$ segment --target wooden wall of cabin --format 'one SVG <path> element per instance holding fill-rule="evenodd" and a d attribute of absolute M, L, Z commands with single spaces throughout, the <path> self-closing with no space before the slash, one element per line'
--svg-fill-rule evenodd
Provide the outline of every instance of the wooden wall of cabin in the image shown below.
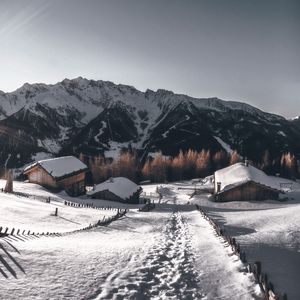
<path fill-rule="evenodd" d="M 60 188 L 65 189 L 68 194 L 72 196 L 76 196 L 81 195 L 85 193 L 85 172 L 83 172 L 78 174 L 77 174 L 63 179 L 58 181 L 58 185 Z"/>
<path fill-rule="evenodd" d="M 103 191 L 101 191 L 96 193 L 91 197 L 93 198 L 107 200 L 115 201 L 120 202 L 124 202 L 124 200 L 123 199 L 119 197 L 107 190 Z"/>
<path fill-rule="evenodd" d="M 85 172 L 83 172 L 69 177 L 67 177 L 58 181 L 59 185 L 65 187 L 69 186 L 76 182 L 85 181 Z"/>
<path fill-rule="evenodd" d="M 264 200 L 277 200 L 279 196 L 279 193 L 268 188 L 264 188 L 264 187 L 253 182 L 250 182 L 232 189 L 226 192 L 220 193 L 222 194 L 217 195 L 216 201 L 222 202 L 229 201 L 244 201 L 259 200 L 257 201 Z"/>
<path fill-rule="evenodd" d="M 123 199 L 114 194 L 107 190 L 99 192 L 93 195 L 92 198 L 107 200 L 120 202 L 134 204 L 138 204 L 141 192 L 141 189 L 140 189 L 127 199 Z"/>
<path fill-rule="evenodd" d="M 27 174 L 29 182 L 34 183 L 40 184 L 40 185 L 48 187 L 55 189 L 58 188 L 57 182 L 42 168 L 38 166 L 34 168 Z"/>
<path fill-rule="evenodd" d="M 41 167 L 38 166 L 34 168 L 27 174 L 29 182 L 38 184 L 47 187 L 56 191 L 64 189 L 72 196 L 80 195 L 85 193 L 85 172 L 80 173 L 69 177 L 67 177 L 61 180 L 57 181 L 51 176 Z"/>

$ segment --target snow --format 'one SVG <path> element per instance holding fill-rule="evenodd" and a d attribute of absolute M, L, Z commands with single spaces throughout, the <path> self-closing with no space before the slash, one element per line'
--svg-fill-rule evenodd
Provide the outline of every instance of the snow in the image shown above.
<path fill-rule="evenodd" d="M 278 134 L 283 135 L 281 136 L 287 137 L 287 135 L 282 131 L 278 131 Z"/>
<path fill-rule="evenodd" d="M 51 156 L 52 158 L 52 154 L 50 153 L 43 152 L 39 152 L 33 155 L 32 156 L 32 161 L 38 161 L 50 158 Z"/>
<path fill-rule="evenodd" d="M 127 216 L 111 224 L 107 227 L 99 227 L 86 232 L 82 232 L 62 237 L 50 238 L 31 239 L 24 242 L 1 240 L 1 256 L 12 266 L 9 272 L 4 266 L 3 268 L 10 280 L 0 279 L 1 296 L 6 300 L 15 299 L 134 299 L 177 299 L 181 297 L 189 299 L 260 299 L 258 288 L 252 276 L 242 272 L 243 266 L 230 252 L 214 234 L 209 224 L 201 218 L 199 212 L 184 209 L 180 212 L 175 212 L 162 206 L 155 211 L 147 213 L 141 213 L 134 210 L 129 212 Z M 15 271 L 16 279 L 10 271 Z"/>
<path fill-rule="evenodd" d="M 218 203 L 209 201 L 210 195 L 204 193 L 190 198 L 196 184 L 197 188 L 201 188 L 201 182 L 194 180 L 160 185 L 151 184 L 142 186 L 147 194 L 154 193 L 158 187 L 163 197 L 153 210 L 147 213 L 141 212 L 129 205 L 130 209 L 127 215 L 105 227 L 99 227 L 86 231 L 60 237 L 44 237 L 22 240 L 12 237 L 0 238 L 0 255 L 3 259 L 0 263 L 0 281 L 1 297 L 6 300 L 23 299 L 178 299 L 220 299 L 224 300 L 263 299 L 252 275 L 245 272 L 245 267 L 220 237 L 216 236 L 210 224 L 203 219 L 193 204 L 198 204 L 231 235 L 235 237 L 247 254 L 247 259 L 252 262 L 258 260 L 262 262 L 263 271 L 267 273 L 270 281 L 274 284 L 276 291 L 287 292 L 289 300 L 299 300 L 298 283 L 300 279 L 299 253 L 300 237 L 300 190 L 286 194 L 295 199 L 284 202 L 271 201 Z M 11 218 L 5 216 L 7 222 L 25 222 L 27 216 L 15 211 L 23 209 L 24 213 L 33 210 L 33 219 L 26 221 L 33 227 L 42 225 L 38 217 L 38 210 L 44 218 L 48 218 L 47 204 L 28 199 L 21 199 L 15 196 L 4 194 L 5 200 L 0 203 L 1 216 L 10 214 Z M 92 213 L 110 213 L 108 211 L 74 208 L 68 207 L 70 215 L 65 218 L 74 218 L 75 222 L 84 224 L 90 220 L 84 215 L 89 213 L 91 221 L 94 217 Z M 43 195 L 51 193 L 36 185 L 14 182 L 15 189 L 21 190 Z M 52 198 L 57 197 L 57 206 L 64 199 L 62 194 L 53 194 Z M 85 197 L 73 199 L 78 202 L 89 201 Z M 53 225 L 52 221 L 46 221 L 51 226 L 62 226 L 61 224 Z M 203 186 L 211 183 L 208 177 Z M 110 203 L 98 199 L 101 204 Z M 13 213 L 17 214 L 17 218 L 13 218 Z M 41 205 L 34 209 L 37 203 Z M 78 226 L 69 222 L 71 226 Z M 7 280 L 2 272 L 6 274 Z"/>
<path fill-rule="evenodd" d="M 26 172 L 33 167 L 38 165 L 40 166 L 48 172 L 51 176 L 55 178 L 59 178 L 66 175 L 71 174 L 78 171 L 85 170 L 87 169 L 87 166 L 82 162 L 80 160 L 73 156 L 66 156 L 64 157 L 55 158 L 51 159 L 41 160 L 32 164 L 28 166 L 24 169 L 24 172 Z"/>
<path fill-rule="evenodd" d="M 133 182 L 128 179 L 124 177 L 115 177 L 109 179 L 104 182 L 97 185 L 93 188 L 93 190 L 87 192 L 87 195 L 92 196 L 97 193 L 103 191 L 107 190 L 116 195 L 122 199 L 127 199 L 140 189 L 140 187 Z"/>
<path fill-rule="evenodd" d="M 226 143 L 220 138 L 216 136 L 214 136 L 214 137 L 222 147 L 228 154 L 231 154 L 233 151 L 230 146 L 231 145 L 229 145 Z"/>
<path fill-rule="evenodd" d="M 102 127 L 100 128 L 98 133 L 94 138 L 94 139 L 96 142 L 100 142 L 100 139 L 99 139 L 103 133 L 105 128 L 107 128 L 107 123 L 104 121 L 101 122 Z"/>
<path fill-rule="evenodd" d="M 19 229 L 28 231 L 28 230 L 41 233 L 44 232 L 56 232 L 60 233 L 67 232 L 83 228 L 100 220 L 102 220 L 104 215 L 107 215 L 106 211 L 98 210 L 90 208 L 80 209 L 67 206 L 60 202 L 52 200 L 50 204 L 36 200 L 9 194 L 1 194 L 0 211 L 5 211 L 5 214 L 1 214 L 0 226 L 4 227 Z M 55 208 L 58 208 L 58 217 L 54 216 Z"/>
<path fill-rule="evenodd" d="M 104 156 L 107 158 L 111 158 L 116 159 L 118 158 L 120 154 L 122 149 L 127 149 L 129 145 L 129 143 L 120 143 L 113 141 L 109 141 L 108 145 L 110 150 L 104 151 Z"/>
<path fill-rule="evenodd" d="M 289 300 L 298 300 L 300 296 L 298 287 L 300 279 L 300 195 L 300 191 L 287 194 L 294 199 L 285 202 L 271 201 L 214 203 L 201 196 L 196 196 L 192 202 L 200 204 L 203 209 L 226 230 L 226 233 L 236 238 L 246 252 L 248 261 L 261 261 L 263 270 L 268 274 L 270 280 L 274 285 L 277 291 L 282 292 L 286 292 Z"/>
<path fill-rule="evenodd" d="M 48 151 L 52 153 L 57 153 L 60 149 L 61 151 L 61 145 L 57 142 L 59 141 L 52 139 L 47 139 L 49 138 L 42 140 L 38 139 L 38 146 L 41 147 L 45 148 Z"/>
<path fill-rule="evenodd" d="M 266 175 L 264 172 L 250 165 L 250 163 L 247 167 L 244 163 L 237 163 L 233 165 L 215 172 L 215 183 L 220 182 L 221 184 L 221 191 L 224 191 L 248 182 L 251 181 L 273 188 L 273 189 L 282 190 L 281 184 L 286 183 L 290 183 L 293 185 L 300 187 L 297 183 L 290 180 Z"/>
<path fill-rule="evenodd" d="M 155 158 L 159 155 L 161 155 L 161 152 L 148 152 L 147 155 L 149 157 Z M 170 159 L 172 157 L 168 155 L 162 155 L 162 157 L 166 159 Z"/>
<path fill-rule="evenodd" d="M 154 124 L 163 109 L 175 107 L 184 101 L 189 101 L 198 108 L 207 108 L 222 112 L 228 112 L 228 110 L 239 110 L 246 111 L 256 116 L 261 116 L 272 121 L 284 118 L 270 114 L 266 114 L 256 108 L 244 103 L 229 101 L 224 101 L 217 98 L 193 98 L 185 95 L 177 94 L 163 90 L 141 92 L 133 87 L 100 80 L 96 81 L 79 77 L 71 80 L 67 79 L 54 85 L 38 84 L 25 84 L 16 91 L 9 93 L 0 93 L 1 107 L 3 111 L 1 119 L 11 115 L 24 107 L 26 107 L 35 113 L 36 104 L 44 105 L 57 110 L 63 115 L 67 115 L 67 112 L 71 110 L 79 112 L 82 117 L 79 122 L 86 124 L 97 116 L 108 105 L 113 105 L 118 102 L 124 103 L 127 106 L 136 107 L 135 113 L 138 125 L 142 121 L 136 112 L 144 110 L 148 112 L 149 124 Z M 145 137 L 152 126 L 148 125 L 144 132 L 140 129 L 140 133 Z"/>

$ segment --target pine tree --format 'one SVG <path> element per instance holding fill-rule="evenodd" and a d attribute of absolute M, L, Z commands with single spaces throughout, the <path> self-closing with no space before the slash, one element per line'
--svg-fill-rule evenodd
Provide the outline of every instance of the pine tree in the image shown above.
<path fill-rule="evenodd" d="M 210 151 L 207 151 L 203 150 L 199 153 L 198 153 L 196 161 L 196 176 L 199 177 L 204 177 L 210 174 L 211 170 L 211 160 Z"/>
<path fill-rule="evenodd" d="M 179 153 L 177 156 L 173 158 L 172 162 L 172 166 L 173 180 L 182 180 L 183 178 L 183 171 L 185 163 L 185 157 L 181 149 Z"/>
<path fill-rule="evenodd" d="M 227 153 L 221 150 L 222 151 L 218 151 L 213 157 L 214 167 L 216 170 L 223 168 L 228 165 L 228 157 Z"/>
<path fill-rule="evenodd" d="M 298 171 L 297 160 L 293 154 L 289 152 L 287 153 L 282 154 L 281 161 L 281 175 L 285 177 L 292 178 L 296 178 L 298 175 Z"/>
<path fill-rule="evenodd" d="M 165 159 L 160 151 L 155 157 L 152 162 L 151 165 L 151 172 L 153 177 L 152 177 L 154 182 L 165 182 L 166 180 L 166 171 L 167 167 L 166 158 Z"/>
<path fill-rule="evenodd" d="M 185 154 L 185 162 L 183 171 L 183 175 L 185 179 L 190 179 L 194 177 L 195 177 L 196 163 L 197 158 L 198 154 L 196 151 L 189 149 Z"/>
<path fill-rule="evenodd" d="M 236 150 L 235 150 L 231 153 L 230 158 L 229 164 L 232 165 L 238 163 L 240 160 L 239 156 Z"/>
<path fill-rule="evenodd" d="M 262 167 L 263 171 L 267 172 L 265 173 L 270 173 L 272 168 L 272 161 L 269 150 L 267 150 L 269 149 L 265 150 L 262 161 Z"/>
<path fill-rule="evenodd" d="M 146 159 L 148 160 L 146 160 L 142 169 L 142 171 L 143 179 L 148 180 L 152 179 L 151 178 L 151 162 L 149 158 Z"/>

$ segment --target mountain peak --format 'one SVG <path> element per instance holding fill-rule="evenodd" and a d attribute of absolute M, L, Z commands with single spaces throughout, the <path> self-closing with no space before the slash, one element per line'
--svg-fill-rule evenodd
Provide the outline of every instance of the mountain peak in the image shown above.
<path fill-rule="evenodd" d="M 0 139 L 6 152 L 0 153 L 0 160 L 5 161 L 9 152 L 17 159 L 20 153 L 25 153 L 19 163 L 29 162 L 34 155 L 41 152 L 50 153 L 54 155 L 62 151 L 66 154 L 76 154 L 84 152 L 94 155 L 102 154 L 106 155 L 118 154 L 121 149 L 132 147 L 143 153 L 162 151 L 169 156 L 177 153 L 180 149 L 185 150 L 189 148 L 198 150 L 211 148 L 212 152 L 219 151 L 225 145 L 232 149 L 250 149 L 246 155 L 250 157 L 268 149 L 281 153 L 290 150 L 295 154 L 300 151 L 292 142 L 300 138 L 297 131 L 298 122 L 289 122 L 282 117 L 266 113 L 250 105 L 241 102 L 225 101 L 216 97 L 208 98 L 195 98 L 163 89 L 155 91 L 148 89 L 144 92 L 138 90 L 132 86 L 114 83 L 109 81 L 91 80 L 81 77 L 71 79 L 66 78 L 62 81 L 52 85 L 40 83 L 31 84 L 27 83 L 13 93 L 1 93 L 0 112 Z M 253 140 L 259 140 L 259 146 L 253 146 Z"/>

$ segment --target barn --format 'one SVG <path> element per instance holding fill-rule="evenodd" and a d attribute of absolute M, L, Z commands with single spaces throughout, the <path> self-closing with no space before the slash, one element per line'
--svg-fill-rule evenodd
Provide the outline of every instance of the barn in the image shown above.
<path fill-rule="evenodd" d="M 87 195 L 93 198 L 114 201 L 134 204 L 140 203 L 139 202 L 140 195 L 143 189 L 127 178 L 123 177 L 114 177 L 116 178 L 111 178 L 95 186 L 91 191 L 87 192 Z"/>
<path fill-rule="evenodd" d="M 214 196 L 216 202 L 237 201 L 266 200 L 270 199 L 277 200 L 282 192 L 276 178 L 267 175 L 262 171 L 252 166 L 248 163 L 237 163 L 233 165 L 215 172 L 214 177 Z"/>
<path fill-rule="evenodd" d="M 42 160 L 36 162 L 26 167 L 23 172 L 28 178 L 29 182 L 38 184 L 43 186 L 51 190 L 55 191 L 59 191 L 64 190 L 71 196 L 77 196 L 85 193 L 85 174 L 88 169 L 86 165 L 74 156 L 67 156 L 63 157 L 55 158 L 50 159 Z"/>

